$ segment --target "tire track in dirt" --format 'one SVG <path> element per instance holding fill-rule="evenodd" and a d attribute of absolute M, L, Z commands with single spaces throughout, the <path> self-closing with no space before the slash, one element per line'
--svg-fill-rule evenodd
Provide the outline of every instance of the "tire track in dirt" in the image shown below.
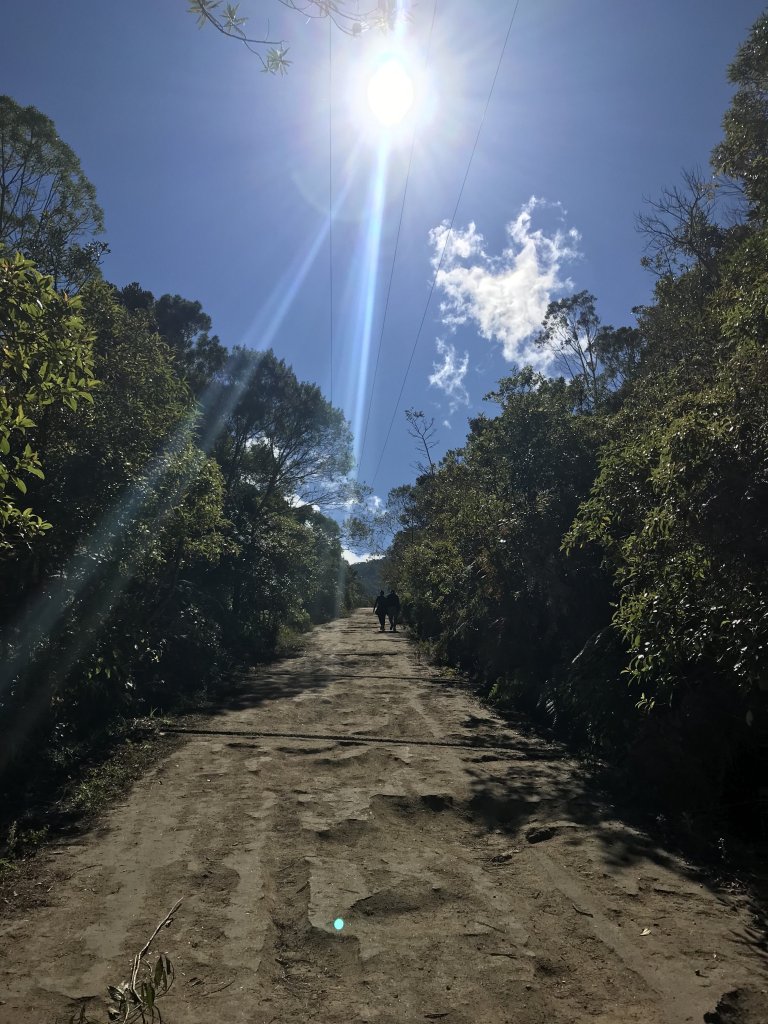
<path fill-rule="evenodd" d="M 337 1022 L 539 1024 L 673 1024 L 702 1021 L 724 992 L 742 987 L 758 1005 L 768 987 L 766 964 L 743 903 L 708 890 L 699 874 L 617 819 L 592 790 L 583 770 L 554 745 L 506 725 L 475 699 L 418 661 L 404 635 L 380 634 L 369 612 L 315 630 L 304 655 L 246 676 L 226 704 L 136 786 L 93 833 L 46 856 L 52 884 L 49 904 L 0 922 L 0 1023 L 27 1024 L 62 1020 L 83 999 L 97 1015 L 106 985 L 123 979 L 131 957 L 179 895 L 186 897 L 173 925 L 161 940 L 176 965 L 177 982 L 163 1004 L 166 1024 Z M 761 1024 L 754 1014 L 739 1024 Z"/>

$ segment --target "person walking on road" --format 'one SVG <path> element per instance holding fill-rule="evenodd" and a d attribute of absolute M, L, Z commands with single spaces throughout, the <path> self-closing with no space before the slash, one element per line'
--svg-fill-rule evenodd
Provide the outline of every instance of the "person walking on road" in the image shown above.
<path fill-rule="evenodd" d="M 373 608 L 374 613 L 377 615 L 380 623 L 380 630 L 381 632 L 385 631 L 385 621 L 387 614 L 387 601 L 384 590 L 381 590 L 375 601 Z"/>
<path fill-rule="evenodd" d="M 390 627 L 390 631 L 396 632 L 397 622 L 399 618 L 400 610 L 400 598 L 392 588 L 386 598 L 386 613 L 389 620 Z"/>

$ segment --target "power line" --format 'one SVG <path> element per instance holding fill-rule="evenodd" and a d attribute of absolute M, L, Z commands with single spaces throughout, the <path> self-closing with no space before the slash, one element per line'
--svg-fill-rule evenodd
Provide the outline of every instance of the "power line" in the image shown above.
<path fill-rule="evenodd" d="M 516 0 L 504 41 L 475 138 L 445 239 L 430 287 L 427 299 L 396 402 L 376 468 L 370 483 L 374 483 L 382 462 L 398 410 L 420 337 L 426 318 L 447 247 L 475 154 L 508 43 L 520 0 Z"/>
<path fill-rule="evenodd" d="M 391 291 L 401 231 L 416 138 L 416 123 L 414 123 L 406 176 L 392 260 L 387 289 L 380 333 L 378 341 L 376 360 L 370 391 L 367 411 L 360 453 L 361 462 L 364 453 L 377 377 Z M 426 69 L 430 64 L 432 40 L 436 14 L 437 0 L 434 0 L 432 18 L 427 47 Z"/>

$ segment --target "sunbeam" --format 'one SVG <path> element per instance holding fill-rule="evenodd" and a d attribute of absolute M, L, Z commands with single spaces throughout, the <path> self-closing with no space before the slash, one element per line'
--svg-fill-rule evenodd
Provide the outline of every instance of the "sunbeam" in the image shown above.
<path fill-rule="evenodd" d="M 61 572 L 18 617 L 5 628 L 2 639 L 15 655 L 0 667 L 0 695 L 13 685 L 22 685 L 33 667 L 60 636 L 73 605 L 85 601 L 78 618 L 78 628 L 57 653 L 56 664 L 47 681 L 27 703 L 13 731 L 13 748 L 22 745 L 54 690 L 89 648 L 133 577 L 152 540 L 152 531 L 137 529 L 149 517 L 154 527 L 159 527 L 194 478 L 194 466 L 169 487 L 169 472 L 181 450 L 195 437 L 198 447 L 210 454 L 249 381 L 232 377 L 231 366 L 224 368 L 221 380 L 211 382 L 202 394 L 197 409 L 190 413 L 146 471 L 142 480 L 126 493 L 84 541 Z M 347 197 L 353 174 L 345 173 L 345 182 L 329 214 L 304 254 L 293 261 L 255 319 L 245 338 L 256 351 L 270 347 L 327 239 L 330 223 Z M 11 757 L 13 751 L 10 744 L 0 755 L 0 772 Z M 356 148 L 347 165 L 348 172 L 354 167 L 360 147 Z M 380 202 L 376 248 L 381 228 Z"/>
<path fill-rule="evenodd" d="M 333 204 L 329 217 L 325 218 L 315 237 L 304 252 L 296 256 L 278 284 L 254 318 L 243 339 L 247 346 L 259 350 L 270 347 L 278 331 L 285 319 L 320 252 L 327 241 L 331 223 L 337 219 L 351 189 L 362 146 L 358 142 L 346 163 L 343 173 L 343 184 Z"/>
<path fill-rule="evenodd" d="M 389 158 L 389 144 L 382 139 L 377 150 L 376 161 L 370 182 L 368 212 L 365 222 L 367 227 L 359 242 L 359 273 L 350 282 L 357 301 L 345 341 L 348 354 L 345 408 L 349 410 L 354 438 L 354 451 L 356 463 L 359 459 L 371 351 L 373 320 L 376 298 Z"/>

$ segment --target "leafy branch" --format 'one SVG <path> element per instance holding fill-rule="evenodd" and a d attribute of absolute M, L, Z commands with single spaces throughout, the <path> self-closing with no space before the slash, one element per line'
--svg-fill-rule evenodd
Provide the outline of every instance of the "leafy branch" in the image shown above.
<path fill-rule="evenodd" d="M 162 1022 L 162 1015 L 156 1001 L 169 991 L 175 979 L 175 971 L 167 954 L 160 952 L 152 963 L 149 957 L 151 945 L 161 930 L 171 925 L 175 913 L 183 901 L 181 897 L 156 927 L 145 945 L 133 958 L 129 979 L 116 986 L 108 985 L 108 992 L 113 1005 L 108 1008 L 109 1021 L 115 1024 L 151 1024 L 156 1021 Z M 70 1019 L 70 1024 L 99 1024 L 87 1015 L 84 1003 L 78 1014 Z"/>
<path fill-rule="evenodd" d="M 285 74 L 291 62 L 287 57 L 288 48 L 284 40 L 272 39 L 268 22 L 265 39 L 250 36 L 246 28 L 248 18 L 240 14 L 240 4 L 216 0 L 188 0 L 188 10 L 197 17 L 198 26 L 202 28 L 209 24 L 222 34 L 243 43 L 260 60 L 263 72 Z M 393 29 L 401 15 L 396 0 L 378 0 L 376 6 L 365 12 L 345 10 L 345 0 L 277 0 L 285 7 L 311 19 L 329 18 L 336 27 L 348 35 L 357 36 L 372 28 Z"/>

